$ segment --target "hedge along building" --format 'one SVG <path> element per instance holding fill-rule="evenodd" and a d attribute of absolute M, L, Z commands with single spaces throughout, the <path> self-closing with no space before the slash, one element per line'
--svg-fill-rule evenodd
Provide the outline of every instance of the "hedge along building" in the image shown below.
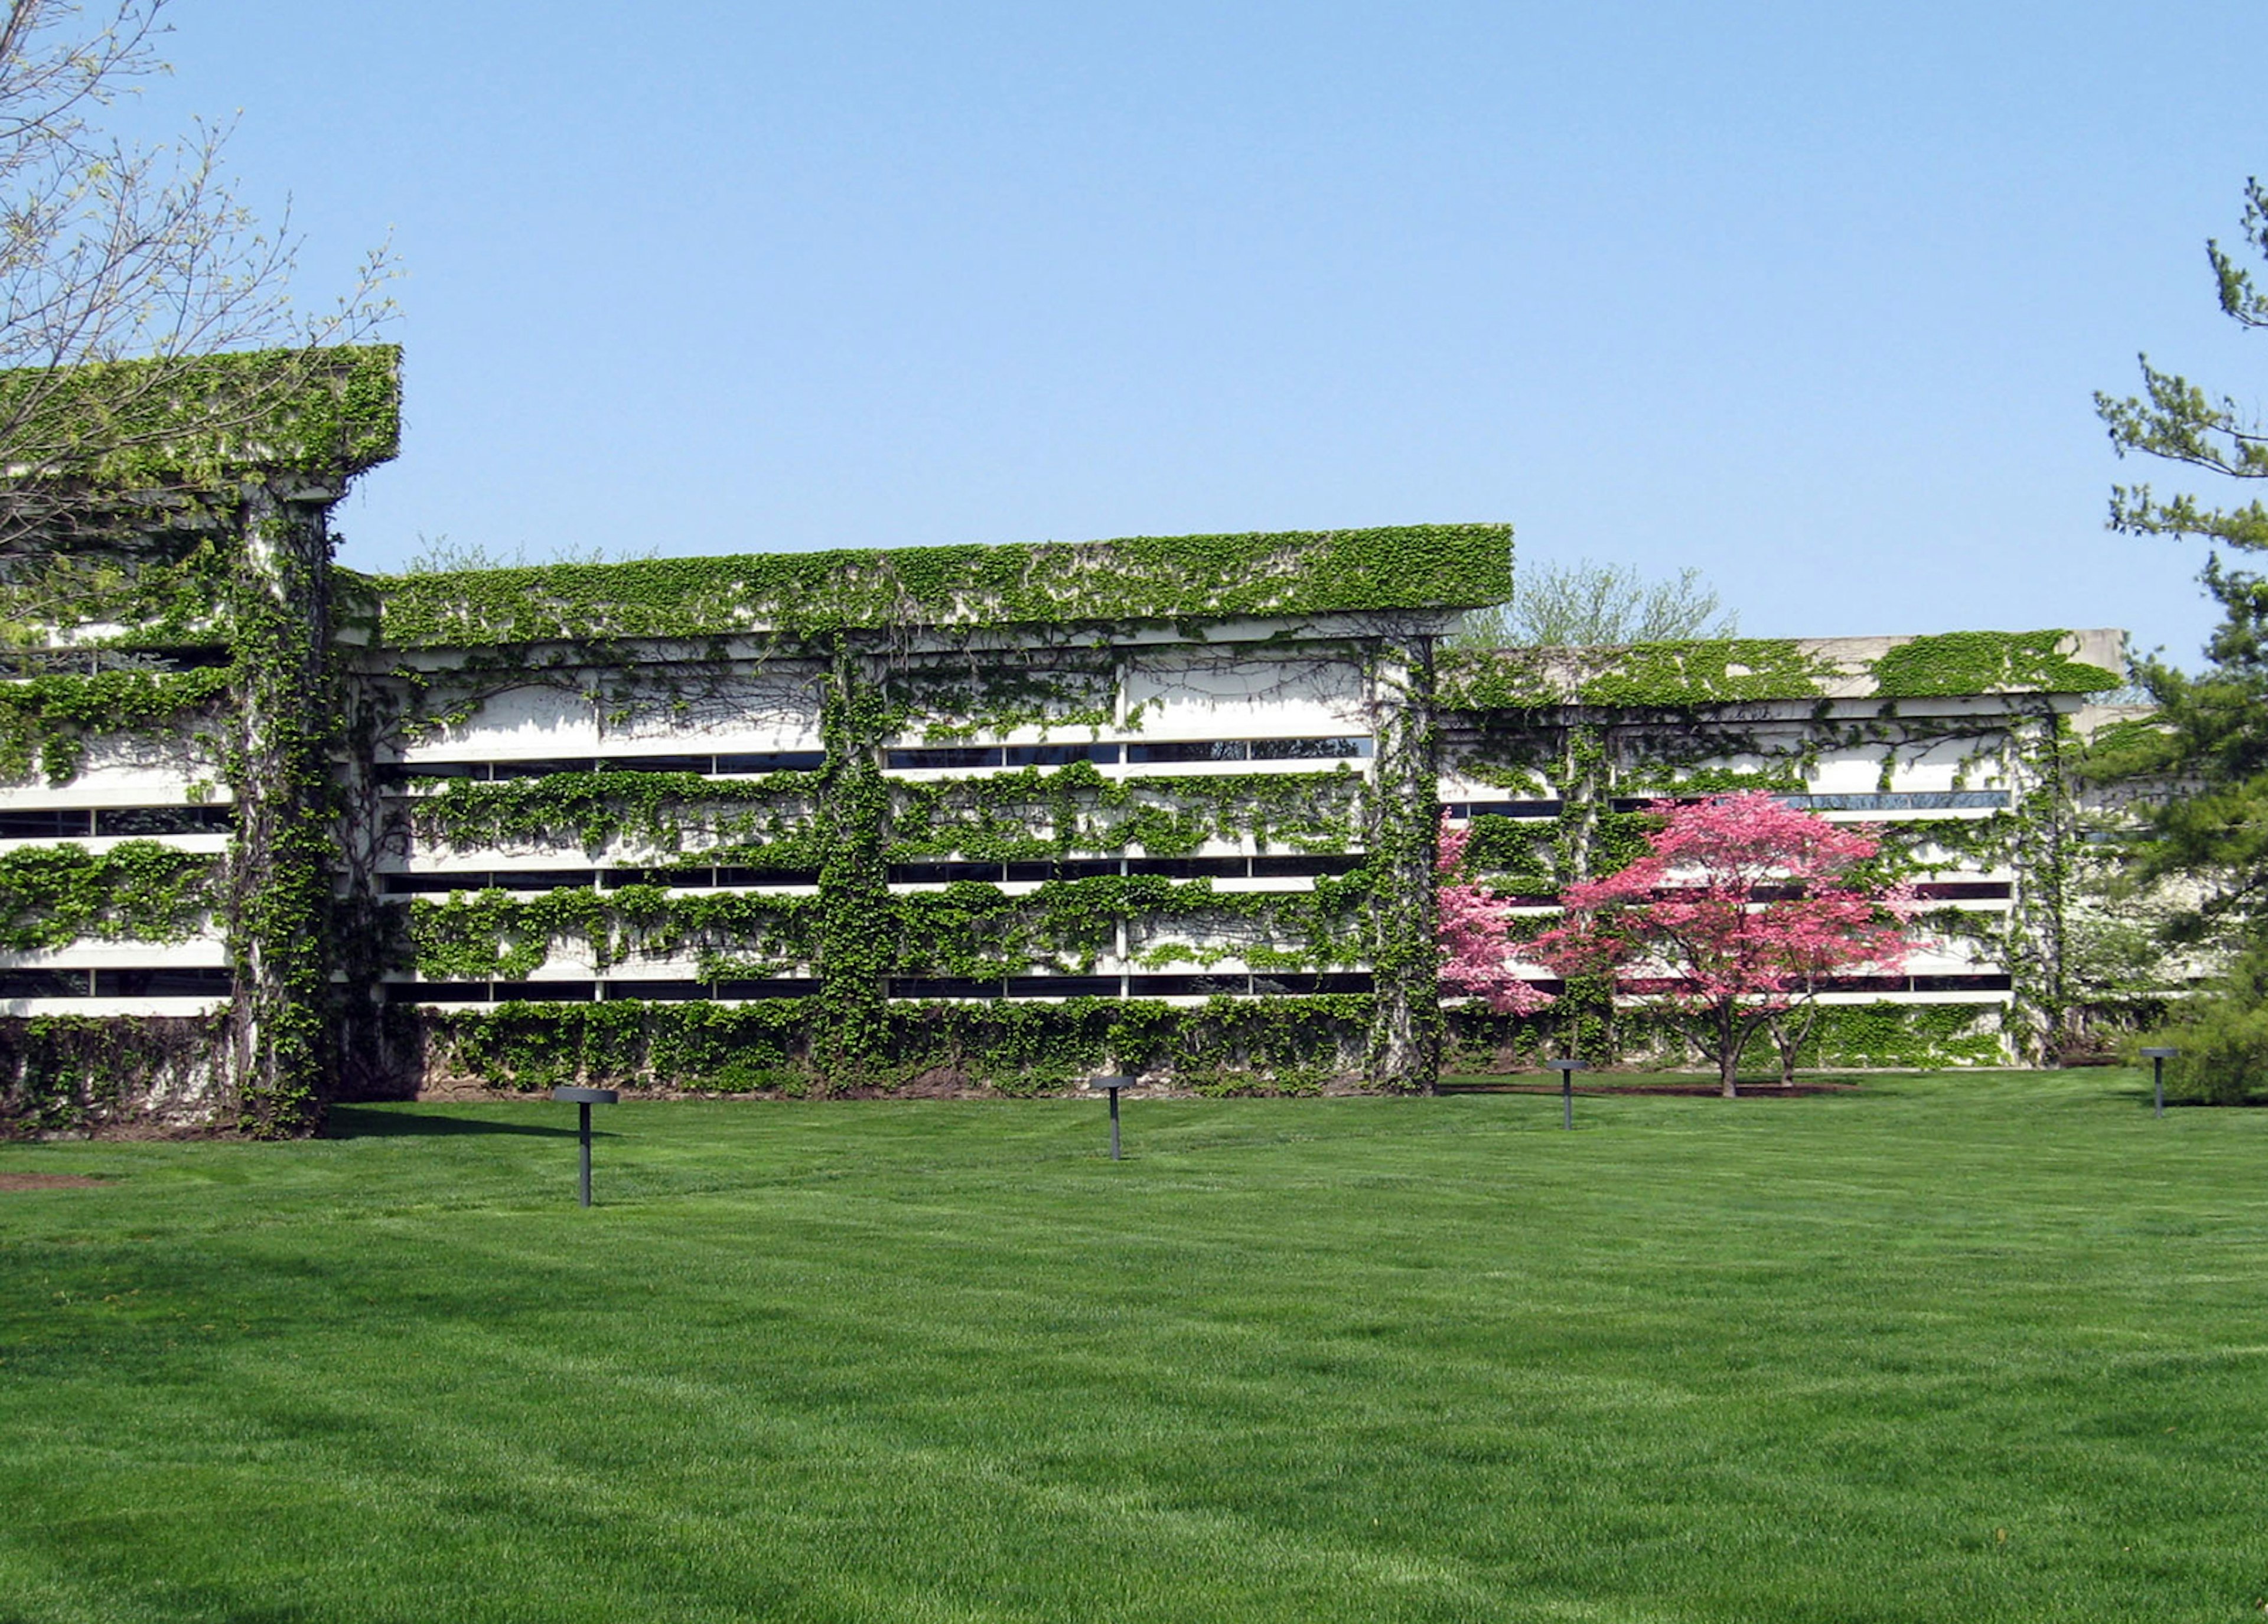
<path fill-rule="evenodd" d="M 1828 1044 L 1899 1059 L 2034 1054 L 2058 1012 L 2058 890 L 2067 828 L 2057 753 L 2108 643 L 2052 633 L 1845 644 L 1756 642 L 1436 658 L 1459 612 L 1508 595 L 1509 529 L 1494 525 L 675 560 L 369 579 L 330 569 L 326 515 L 349 479 L 394 452 L 395 356 L 342 352 L 276 430 L 114 481 L 136 495 L 109 534 L 52 533 L 11 566 L 18 677 L 0 687 L 1 1068 L 18 1123 L 142 1113 L 294 1131 L 334 1092 L 396 1091 L 447 1077 L 525 1087 L 578 1077 L 703 1090 L 976 1082 L 1033 1092 L 1104 1067 L 1167 1072 L 1182 1086 L 1310 1090 L 1336 1077 L 1393 1088 L 1429 1084 L 1445 1032 L 1432 936 L 1437 811 L 1484 819 L 1477 860 L 1541 907 L 1558 885 L 1631 851 L 1638 797 L 1746 784 L 1845 799 L 1830 815 L 1887 817 L 1950 906 L 1934 970 L 1895 988 L 1858 988 Z M 1500 1049 L 1557 1040 L 1642 1048 L 1659 1035 L 1580 988 L 1522 1030 L 1453 1008 L 1449 1035 Z"/>

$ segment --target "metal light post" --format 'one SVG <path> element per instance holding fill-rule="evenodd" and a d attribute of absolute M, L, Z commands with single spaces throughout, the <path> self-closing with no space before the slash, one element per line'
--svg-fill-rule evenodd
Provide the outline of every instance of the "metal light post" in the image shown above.
<path fill-rule="evenodd" d="M 2165 1060 L 2176 1056 L 2178 1050 L 2172 1047 L 2145 1047 L 2139 1051 L 2142 1055 L 2151 1058 L 2153 1062 L 2154 1107 L 2154 1115 L 2162 1119 L 2164 1108 L 2163 1070 Z"/>
<path fill-rule="evenodd" d="M 1546 1067 L 1559 1073 L 1562 1078 L 1563 1103 L 1563 1127 L 1569 1131 L 1572 1128 L 1572 1077 L 1574 1072 L 1582 1069 L 1580 1062 L 1572 1059 L 1546 1061 Z"/>
<path fill-rule="evenodd" d="M 617 1104 L 619 1096 L 615 1090 L 559 1085 L 553 1090 L 550 1098 L 556 1101 L 571 1102 L 578 1104 L 580 1154 L 579 1183 L 579 1204 L 587 1209 L 592 1204 L 592 1104 Z"/>
<path fill-rule="evenodd" d="M 1110 1158 L 1115 1161 L 1122 1160 L 1119 1096 L 1121 1089 L 1133 1087 L 1135 1077 L 1126 1075 L 1092 1076 L 1088 1080 L 1088 1086 L 1108 1091 L 1108 1103 Z"/>

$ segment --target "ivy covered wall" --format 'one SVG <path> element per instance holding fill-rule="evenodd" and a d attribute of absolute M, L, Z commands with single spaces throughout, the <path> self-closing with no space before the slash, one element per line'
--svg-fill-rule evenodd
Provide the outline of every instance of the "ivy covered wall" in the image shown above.
<path fill-rule="evenodd" d="M 1522 812 L 1477 815 L 1465 859 L 1470 872 L 1532 907 L 1537 930 L 1565 885 L 1616 871 L 1644 849 L 1646 800 L 1744 790 L 1772 791 L 1862 827 L 1881 843 L 1876 877 L 1948 892 L 1999 894 L 1929 907 L 1918 922 L 1923 975 L 1953 1003 L 1928 1003 L 1920 994 L 1871 1007 L 1846 994 L 1815 1039 L 1825 1063 L 1866 1063 L 1850 1055 L 1895 1051 L 1911 1059 L 2052 1061 L 2076 1039 L 2082 1013 L 2067 970 L 2068 871 L 2077 830 L 2067 760 L 2073 716 L 2089 694 L 2117 686 L 2121 649 L 2116 634 L 2051 630 L 1892 639 L 1725 640 L 1628 649 L 1461 652 L 1444 660 L 1443 692 L 1455 702 L 1444 763 L 1446 796 Z M 1469 1011 L 1454 1016 L 1467 1047 L 1586 1040 L 1599 1059 L 1682 1056 L 1684 1039 L 1637 1009 L 1571 996 L 1562 1010 L 1525 1023 L 1526 1039 Z M 1911 1039 L 1886 1047 L 1878 1036 L 1883 1022 L 1904 1022 Z M 1963 1000 L 2005 981 L 1989 1011 Z M 1864 1030 L 1867 1043 L 1837 1048 L 1837 1032 Z"/>
<path fill-rule="evenodd" d="M 665 1090 L 1062 1089 L 1096 1069 L 1133 1069 L 1200 1092 L 1427 1087 L 1440 1063 L 1506 1062 L 1573 1041 L 1587 1056 L 1675 1055 L 1674 1034 L 1608 988 L 1572 986 L 1542 1020 L 1511 1023 L 1439 1001 L 1432 942 L 1433 835 L 1443 801 L 1473 817 L 1475 870 L 1544 915 L 1558 887 L 1636 855 L 1648 797 L 1756 786 L 1798 795 L 2003 795 L 1992 810 L 1885 818 L 1886 866 L 1917 875 L 2006 875 L 2006 903 L 1939 910 L 1946 963 L 2007 975 L 2006 997 L 1840 1003 L 1813 1038 L 1822 1062 L 1913 1064 L 2052 1054 L 2068 1003 L 2062 922 L 2072 831 L 2060 763 L 2077 695 L 2114 681 L 2115 650 L 2061 632 L 1821 642 L 1735 639 L 1630 649 L 1442 653 L 1439 634 L 1509 592 L 1509 530 L 1474 525 L 669 560 L 379 578 L 334 568 L 328 514 L 349 481 L 396 448 L 399 356 L 383 349 L 216 360 L 188 391 L 154 392 L 133 369 L 95 369 L 52 398 L 81 447 L 35 495 L 52 526 L 0 570 L 0 1131 L 62 1131 L 125 1118 L 226 1123 L 261 1135 L 306 1132 L 327 1099 L 453 1079 L 530 1089 L 572 1077 Z"/>
<path fill-rule="evenodd" d="M 537 1033 L 566 1016 L 553 987 L 628 1005 L 661 977 L 675 994 L 763 981 L 764 1013 L 738 1018 L 767 1032 L 760 1070 L 818 1091 L 894 1086 L 946 1075 L 1021 1091 L 1114 1066 L 1162 1066 L 1262 1089 L 1314 1086 L 1326 1076 L 1393 1088 L 1426 1085 L 1432 1054 L 1398 1034 L 1432 1029 L 1431 731 L 1414 728 L 1398 764 L 1390 741 L 1438 615 L 1367 611 L 1300 621 L 1099 624 L 1063 643 L 918 627 L 905 636 L 838 628 L 822 641 L 714 646 L 695 659 L 682 643 L 543 649 L 509 671 L 488 650 L 368 673 L 394 706 L 387 739 L 404 784 L 379 814 L 394 878 L 419 888 L 389 908 L 398 933 L 383 995 L 419 1007 L 394 1021 L 406 1072 L 471 1067 L 482 1080 L 552 1075 Z M 1270 996 L 1229 1001 L 1188 989 L 1134 1021 L 1141 998 L 1112 997 L 1107 1020 L 1085 981 L 1157 974 L 1197 988 L 1225 978 L 1264 978 Z M 711 1030 L 716 1010 L 655 1006 L 637 1031 Z M 1398 908 L 1381 905 L 1381 828 L 1403 859 Z M 439 1007 L 480 982 L 512 1018 Z M 1367 987 L 1381 952 L 1406 967 L 1399 991 L 1373 998 Z M 639 1038 L 609 1062 L 637 1069 L 680 1050 Z M 537 863 L 576 866 L 556 885 L 519 878 Z M 1392 770 L 1421 800 L 1375 793 L 1373 776 Z M 1227 1010 L 1278 1036 L 1246 1043 Z M 564 756 L 525 762 L 530 737 Z M 1322 1046 L 1294 1057 L 1285 1047 L 1296 1031 Z M 692 768 L 745 758 L 727 776 Z"/>
<path fill-rule="evenodd" d="M 288 1136 L 311 1128 L 335 1076 L 331 767 L 335 701 L 326 514 L 353 476 L 394 456 L 399 438 L 399 352 L 389 347 L 215 356 L 192 364 L 121 362 L 63 375 L 0 374 L 0 413 L 12 396 L 37 402 L 25 437 L 51 459 L 0 491 L 14 540 L 0 575 L 0 786 L 11 841 L 0 855 L 0 908 L 10 967 L 0 967 L 1 1127 L 51 1131 L 118 1120 L 232 1123 L 255 1134 Z M 25 841 L 42 823 L 86 840 Z"/>

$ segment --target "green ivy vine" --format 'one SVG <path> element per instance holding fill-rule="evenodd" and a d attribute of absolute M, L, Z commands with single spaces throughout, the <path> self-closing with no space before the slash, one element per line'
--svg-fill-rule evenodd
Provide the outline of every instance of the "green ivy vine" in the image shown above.
<path fill-rule="evenodd" d="M 99 853 L 70 843 L 20 847 L 0 855 L 0 948 L 18 952 L 63 947 L 83 939 L 177 943 L 196 935 L 219 902 L 217 858 L 151 841 L 128 839 Z"/>

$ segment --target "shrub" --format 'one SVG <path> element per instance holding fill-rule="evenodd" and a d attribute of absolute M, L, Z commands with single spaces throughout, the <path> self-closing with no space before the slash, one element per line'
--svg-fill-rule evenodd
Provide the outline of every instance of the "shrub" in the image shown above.
<path fill-rule="evenodd" d="M 2181 1052 L 2167 1067 L 2168 1098 L 2206 1104 L 2238 1105 L 2268 1098 L 2268 946 L 2247 952 L 2217 984 L 2177 1004 L 2174 1017 L 2161 1031 L 2134 1040 L 2134 1047 L 2146 1043 L 2176 1047 Z"/>

